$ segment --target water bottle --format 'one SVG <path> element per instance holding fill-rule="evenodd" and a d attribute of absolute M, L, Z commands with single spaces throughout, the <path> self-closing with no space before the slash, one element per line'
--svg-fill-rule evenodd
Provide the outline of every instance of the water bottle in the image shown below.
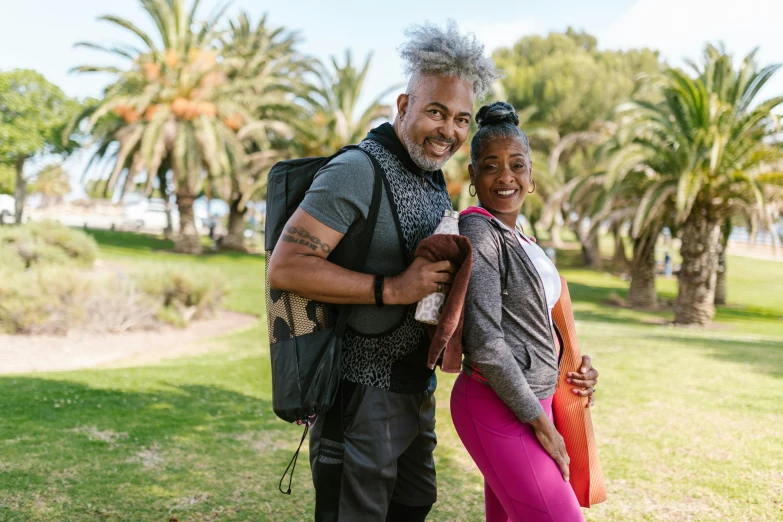
<path fill-rule="evenodd" d="M 418 303 L 415 315 L 415 319 L 420 322 L 431 325 L 437 325 L 444 304 L 446 300 L 446 295 L 440 292 L 436 292 L 427 296 Z M 459 212 L 451 210 L 445 210 L 444 215 L 441 222 L 433 234 L 459 234 Z"/>

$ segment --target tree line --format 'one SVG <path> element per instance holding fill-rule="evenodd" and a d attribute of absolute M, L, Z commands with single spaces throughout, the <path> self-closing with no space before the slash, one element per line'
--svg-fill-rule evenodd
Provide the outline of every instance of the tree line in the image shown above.
<path fill-rule="evenodd" d="M 570 29 L 562 33 L 523 37 L 513 46 L 496 50 L 493 55 L 504 76 L 496 85 L 494 97 L 514 104 L 530 140 L 538 191 L 526 199 L 524 213 L 535 233 L 548 230 L 555 246 L 561 246 L 560 231 L 569 227 L 579 241 L 586 264 L 599 269 L 603 260 L 597 247 L 601 228 L 609 227 L 615 240 L 614 264 L 628 265 L 631 277 L 629 302 L 636 307 L 656 306 L 654 245 L 665 227 L 683 242 L 675 322 L 686 324 L 710 323 L 726 279 L 725 248 L 732 225 L 745 221 L 753 227 L 769 226 L 780 216 L 783 188 L 779 119 L 775 112 L 783 97 L 760 100 L 758 93 L 780 66 L 759 66 L 753 52 L 738 63 L 723 47 L 707 45 L 700 61 L 688 63 L 688 71 L 668 66 L 654 50 L 606 51 L 588 34 Z M 243 12 L 232 18 L 221 11 L 206 20 L 198 17 L 199 0 L 146 0 L 142 4 L 155 30 L 145 33 L 133 21 L 109 15 L 100 18 L 133 37 L 140 46 L 81 43 L 77 45 L 120 57 L 124 66 L 77 66 L 75 73 L 108 73 L 114 78 L 99 99 L 72 100 L 34 71 L 0 72 L 0 163 L 15 170 L 18 215 L 26 190 L 25 161 L 42 153 L 66 153 L 83 146 L 94 152 L 91 162 L 107 162 L 113 167 L 98 188 L 104 193 L 157 192 L 168 202 L 174 195 L 181 220 L 175 247 L 180 252 L 200 253 L 192 201 L 204 194 L 225 200 L 231 209 L 223 248 L 243 249 L 244 218 L 250 202 L 265 198 L 267 170 L 279 159 L 330 154 L 345 144 L 358 142 L 374 123 L 393 114 L 393 108 L 382 103 L 390 88 L 360 112 L 358 104 L 372 56 L 356 62 L 350 52 L 325 64 L 299 51 L 299 35 Z M 444 169 L 456 204 L 466 205 L 468 150 L 463 146 Z M 625 259 L 625 241 L 632 243 L 631 259 Z"/>

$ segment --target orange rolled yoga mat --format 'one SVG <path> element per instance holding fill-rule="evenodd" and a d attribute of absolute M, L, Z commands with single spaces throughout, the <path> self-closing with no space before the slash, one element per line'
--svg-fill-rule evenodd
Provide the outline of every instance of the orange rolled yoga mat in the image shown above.
<path fill-rule="evenodd" d="M 560 298 L 553 310 L 553 320 L 562 337 L 563 344 L 559 378 L 552 404 L 555 427 L 564 439 L 567 451 L 570 458 L 570 483 L 581 507 L 587 507 L 605 501 L 607 496 L 596 445 L 590 410 L 587 406 L 588 398 L 576 395 L 570 390 L 574 387 L 566 382 L 568 372 L 579 372 L 582 358 L 578 343 L 571 300 L 566 281 L 561 277 L 562 289 Z"/>

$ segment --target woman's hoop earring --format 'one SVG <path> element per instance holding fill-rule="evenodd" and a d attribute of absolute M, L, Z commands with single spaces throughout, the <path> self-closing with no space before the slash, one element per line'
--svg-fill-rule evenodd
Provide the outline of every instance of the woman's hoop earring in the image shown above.
<path fill-rule="evenodd" d="M 477 193 L 474 185 L 471 183 L 469 186 L 469 193 L 471 197 L 476 197 Z M 472 193 L 471 191 L 472 188 Z"/>
<path fill-rule="evenodd" d="M 530 190 L 527 192 L 531 194 L 535 192 L 537 185 L 535 180 L 533 180 L 533 190 Z"/>

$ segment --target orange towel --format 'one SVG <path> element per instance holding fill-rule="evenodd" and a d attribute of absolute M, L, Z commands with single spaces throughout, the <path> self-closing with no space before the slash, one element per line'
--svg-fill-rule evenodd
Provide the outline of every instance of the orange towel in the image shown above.
<path fill-rule="evenodd" d="M 590 410 L 587 406 L 588 398 L 576 395 L 570 390 L 574 387 L 565 382 L 568 372 L 578 372 L 582 361 L 577 338 L 571 301 L 566 281 L 561 277 L 562 289 L 560 298 L 553 310 L 553 320 L 562 337 L 563 345 L 563 353 L 560 366 L 560 374 L 552 405 L 555 426 L 564 439 L 567 451 L 570 458 L 570 482 L 581 507 L 588 507 L 606 500 L 606 492 L 596 445 Z"/>

